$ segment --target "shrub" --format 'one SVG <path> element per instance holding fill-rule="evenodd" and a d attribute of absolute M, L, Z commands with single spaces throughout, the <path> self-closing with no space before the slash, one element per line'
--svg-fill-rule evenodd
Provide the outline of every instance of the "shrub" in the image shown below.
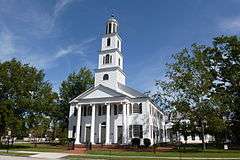
<path fill-rule="evenodd" d="M 133 138 L 131 141 L 132 145 L 135 146 L 140 146 L 140 139 L 138 138 Z"/>
<path fill-rule="evenodd" d="M 145 147 L 149 147 L 151 144 L 151 143 L 150 139 L 146 138 L 143 139 L 144 145 Z"/>

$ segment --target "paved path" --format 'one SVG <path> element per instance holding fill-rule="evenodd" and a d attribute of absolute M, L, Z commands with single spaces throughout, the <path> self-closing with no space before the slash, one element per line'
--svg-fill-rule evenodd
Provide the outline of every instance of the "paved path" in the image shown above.
<path fill-rule="evenodd" d="M 69 153 L 64 153 L 48 152 L 43 152 L 27 151 L 19 151 L 9 150 L 9 152 L 20 153 L 26 153 L 33 154 L 33 155 L 28 156 L 32 158 L 51 159 L 59 159 L 69 155 L 74 155 Z M 0 152 L 8 152 L 5 150 L 0 150 Z"/>
<path fill-rule="evenodd" d="M 42 159 L 30 157 L 26 157 L 12 156 L 6 156 L 0 155 L 0 160 L 44 160 Z"/>
<path fill-rule="evenodd" d="M 71 154 L 63 153 L 52 153 L 46 152 L 42 152 L 34 155 L 30 155 L 30 157 L 39 158 L 53 159 L 57 159 L 62 158 Z"/>

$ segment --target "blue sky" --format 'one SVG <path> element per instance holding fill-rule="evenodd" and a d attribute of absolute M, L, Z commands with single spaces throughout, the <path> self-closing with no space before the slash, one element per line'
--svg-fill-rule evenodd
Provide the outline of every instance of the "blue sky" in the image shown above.
<path fill-rule="evenodd" d="M 113 11 L 117 18 L 120 24 L 120 34 L 123 40 L 123 51 L 125 64 L 124 69 L 127 75 L 127 84 L 141 91 L 145 91 L 154 90 L 154 84 L 155 80 L 164 78 L 165 64 L 171 62 L 171 55 L 177 52 L 184 47 L 188 47 L 195 42 L 203 44 L 210 44 L 212 38 L 222 34 L 227 35 L 236 34 L 240 34 L 240 0 L 151 0 L 45 0 L 0 0 L 0 62 L 15 58 L 45 70 L 47 80 L 51 82 L 57 92 L 61 82 L 73 71 L 78 71 L 80 67 L 86 66 L 92 69 L 97 68 L 98 56 L 98 52 L 100 48 L 100 42 L 105 29 L 105 22 Z"/>

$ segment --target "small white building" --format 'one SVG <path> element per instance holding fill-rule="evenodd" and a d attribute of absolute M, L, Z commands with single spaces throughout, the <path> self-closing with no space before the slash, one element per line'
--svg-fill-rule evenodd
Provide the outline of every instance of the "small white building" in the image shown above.
<path fill-rule="evenodd" d="M 122 41 L 118 33 L 119 25 L 116 19 L 112 16 L 106 23 L 106 31 L 102 39 L 101 48 L 99 55 L 98 69 L 95 70 L 95 82 L 94 87 L 88 90 L 75 98 L 70 102 L 69 123 L 68 138 L 76 138 L 75 144 L 80 144 L 90 142 L 93 144 L 130 144 L 132 138 L 141 138 L 141 144 L 143 144 L 143 139 L 147 138 L 151 140 L 151 144 L 162 142 L 164 138 L 163 130 L 165 123 L 163 114 L 158 107 L 153 103 L 149 97 L 125 85 L 126 77 L 123 67 L 124 65 L 122 49 Z"/>

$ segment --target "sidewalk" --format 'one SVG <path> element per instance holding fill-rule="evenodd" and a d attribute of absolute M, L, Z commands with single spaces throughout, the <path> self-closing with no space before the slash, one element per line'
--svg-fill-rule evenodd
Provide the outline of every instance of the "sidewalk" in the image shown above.
<path fill-rule="evenodd" d="M 53 159 L 59 159 L 69 155 L 74 155 L 76 154 L 64 153 L 48 152 L 43 152 L 27 151 L 19 151 L 9 150 L 8 152 L 21 153 L 25 153 L 34 154 L 29 156 L 30 157 L 34 158 Z M 0 152 L 6 152 L 8 151 L 6 150 L 0 150 Z"/>

